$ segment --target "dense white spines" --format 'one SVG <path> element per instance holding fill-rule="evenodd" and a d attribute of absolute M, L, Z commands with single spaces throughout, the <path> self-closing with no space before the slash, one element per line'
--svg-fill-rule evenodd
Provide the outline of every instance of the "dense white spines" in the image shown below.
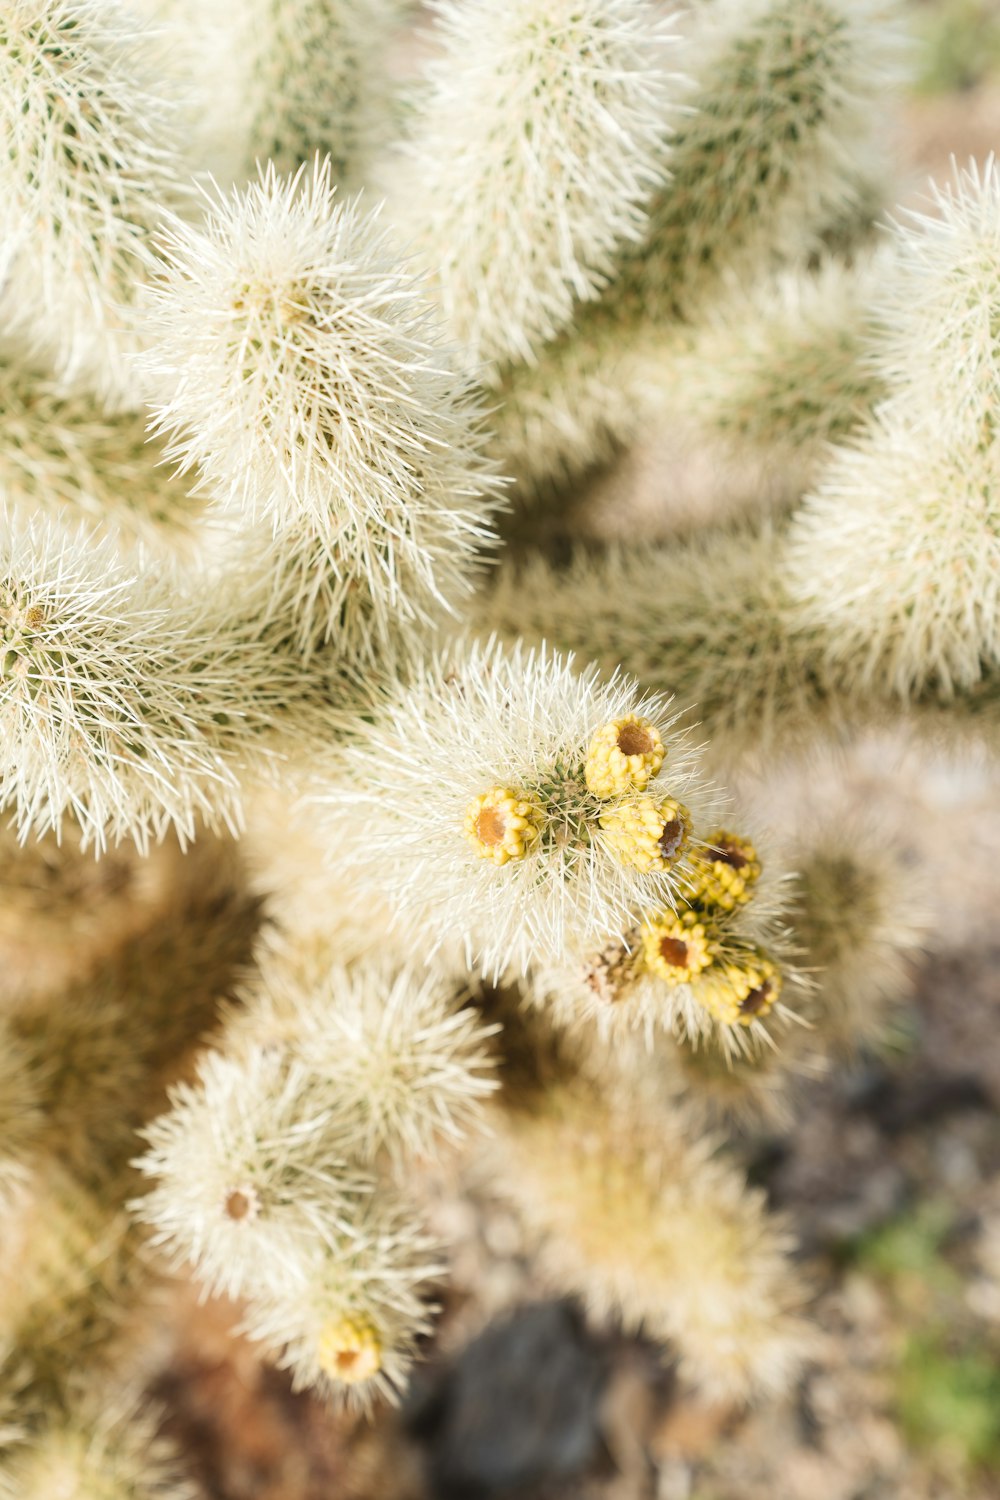
<path fill-rule="evenodd" d="M 313 1084 L 309 1072 L 277 1051 L 257 1048 L 236 1060 L 209 1053 L 203 1061 L 198 1086 L 181 1085 L 171 1096 L 172 1109 L 145 1130 L 150 1149 L 137 1165 L 158 1184 L 132 1206 L 153 1230 L 154 1243 L 166 1248 L 178 1264 L 191 1263 L 205 1288 L 235 1296 L 300 1279 L 324 1231 L 348 1212 L 351 1199 L 370 1185 L 352 1177 L 346 1161 L 346 1144 L 328 1100 Z"/>
<path fill-rule="evenodd" d="M 466 347 L 470 362 L 533 358 L 540 344 L 567 324 L 577 301 L 593 296 L 607 278 L 620 243 L 641 238 L 649 195 L 663 182 L 672 85 L 667 68 L 673 29 L 658 6 L 645 0 L 440 0 L 435 7 L 443 53 L 430 64 L 427 86 L 420 96 L 404 172 L 411 185 L 400 214 L 434 272 L 449 326 Z"/>
<path fill-rule="evenodd" d="M 707 441 L 731 442 L 739 452 L 764 451 L 772 465 L 792 470 L 789 485 L 824 459 L 830 441 L 841 439 L 864 420 L 884 390 L 884 377 L 869 359 L 875 302 L 885 268 L 882 257 L 858 257 L 850 267 L 830 257 L 815 270 L 788 269 L 757 284 L 736 280 L 708 305 L 693 328 L 679 330 L 675 339 L 653 343 L 638 363 L 651 387 L 660 394 L 665 411 L 690 418 Z"/>
<path fill-rule="evenodd" d="M 394 695 L 337 765 L 344 779 L 314 797 L 317 812 L 326 812 L 331 853 L 387 899 L 406 923 L 415 922 L 425 941 L 463 941 L 486 974 L 559 954 L 574 940 L 616 933 L 646 905 L 669 904 L 680 877 L 676 874 L 694 832 L 690 809 L 703 810 L 696 752 L 674 730 L 669 700 L 644 696 L 628 678 L 602 682 L 593 668 L 577 673 L 568 659 L 551 652 L 506 651 L 493 643 L 456 646 L 414 675 L 410 686 Z M 662 772 L 601 799 L 585 785 L 585 764 L 594 736 L 624 715 L 638 715 L 654 726 L 667 750 Z M 652 848 L 663 835 L 663 857 Z"/>
<path fill-rule="evenodd" d="M 311 946 L 300 935 L 295 943 L 273 943 L 261 953 L 260 973 L 245 997 L 249 1004 L 229 1017 L 227 1052 L 205 1057 L 197 1084 L 174 1090 L 170 1110 L 144 1131 L 150 1148 L 137 1164 L 156 1183 L 131 1205 L 175 1264 L 190 1264 L 205 1290 L 242 1296 L 248 1304 L 244 1328 L 303 1384 L 358 1405 L 398 1394 L 418 1337 L 428 1330 L 431 1310 L 424 1294 L 441 1270 L 413 1206 L 399 1192 L 414 1164 L 464 1136 L 493 1085 L 489 1041 L 494 1032 L 435 974 L 394 968 L 383 955 L 342 967 L 319 938 Z"/>
<path fill-rule="evenodd" d="M 100 1391 L 75 1402 L 67 1412 L 51 1411 L 41 1429 L 32 1433 L 30 1443 L 14 1444 L 7 1460 L 0 1462 L 0 1495 L 5 1500 L 96 1500 L 198 1500 L 199 1491 L 184 1476 L 172 1444 L 158 1433 L 156 1420 L 114 1391 Z"/>
<path fill-rule="evenodd" d="M 377 955 L 346 969 L 329 948 L 310 948 L 300 939 L 262 956 L 261 989 L 266 1000 L 265 1016 L 257 1023 L 267 1035 L 267 1016 L 277 1017 L 294 1053 L 318 1079 L 337 1116 L 352 1153 L 371 1164 L 384 1152 L 398 1163 L 408 1156 L 429 1157 L 439 1143 L 460 1140 L 475 1119 L 483 1099 L 495 1086 L 489 1041 L 492 1031 L 434 970 L 401 969 Z M 253 1014 L 247 1020 L 252 1035 L 255 1028 Z"/>
<path fill-rule="evenodd" d="M 264 1291 L 250 1303 L 242 1328 L 253 1338 L 261 1342 L 281 1367 L 291 1369 L 294 1388 L 311 1387 L 320 1395 L 354 1406 L 369 1406 L 376 1397 L 398 1400 L 419 1338 L 429 1331 L 435 1308 L 428 1295 L 443 1271 L 427 1237 L 414 1228 L 412 1216 L 383 1191 L 317 1250 L 301 1279 Z"/>
<path fill-rule="evenodd" d="M 696 9 L 680 61 L 694 82 L 685 102 L 691 107 L 673 142 L 671 179 L 654 207 L 640 274 L 644 290 L 664 305 L 690 311 L 722 266 L 765 264 L 767 259 L 797 262 L 832 218 L 850 208 L 871 158 L 875 122 L 887 96 L 899 78 L 903 39 L 898 7 L 889 0 L 714 0 Z"/>
<path fill-rule="evenodd" d="M 399 628 L 427 621 L 469 589 L 468 570 L 479 544 L 488 538 L 495 483 L 481 449 L 478 403 L 464 379 L 453 372 L 436 332 L 433 309 L 360 202 L 336 203 L 328 164 L 284 181 L 271 168 L 242 194 L 209 202 L 201 227 L 174 222 L 163 247 L 168 268 L 149 301 L 151 349 L 144 366 L 159 397 L 155 422 L 183 470 L 196 470 L 219 501 L 250 521 L 265 519 L 274 529 L 278 551 L 295 560 L 306 590 L 327 578 L 331 594 L 314 622 L 317 635 L 335 635 L 342 649 L 364 655 Z"/>
<path fill-rule="evenodd" d="M 498 1178 L 544 1238 L 542 1257 L 555 1285 L 576 1290 L 599 1317 L 619 1317 L 627 1326 L 670 1341 L 678 1353 L 681 1374 L 714 1398 L 739 1401 L 776 1394 L 789 1385 L 808 1353 L 814 1338 L 802 1315 L 806 1292 L 788 1259 L 794 1244 L 786 1226 L 767 1214 L 761 1193 L 747 1189 L 737 1170 L 717 1153 L 717 1140 L 692 1138 L 684 1112 L 663 1106 L 661 1080 L 656 1111 L 642 1124 L 636 1118 L 634 1099 L 616 1103 L 589 1091 L 552 1089 L 536 1114 L 516 1115 L 502 1133 Z"/>
<path fill-rule="evenodd" d="M 269 579 L 258 573 L 223 580 L 194 577 L 190 589 L 169 572 L 135 575 L 123 564 L 112 541 L 40 522 L 5 528 L 0 543 L 0 622 L 4 651 L 0 667 L 0 804 L 11 811 L 22 834 L 59 830 L 68 814 L 78 821 L 86 842 L 99 847 L 129 837 L 141 848 L 173 826 L 183 838 L 193 838 L 198 819 L 237 827 L 240 820 L 240 772 L 271 765 L 276 752 L 269 739 L 282 712 L 295 704 L 307 705 L 316 686 L 284 645 L 286 626 L 268 617 Z"/>
<path fill-rule="evenodd" d="M 993 163 L 960 176 L 954 188 L 936 194 L 937 215 L 894 230 L 895 263 L 879 307 L 887 329 L 880 359 L 890 391 L 865 431 L 833 454 L 821 480 L 792 523 L 787 554 L 788 588 L 806 622 L 823 634 L 825 652 L 850 682 L 904 697 L 933 685 L 946 695 L 968 688 L 1000 661 L 1000 456 L 996 412 L 1000 384 L 995 335 L 1000 307 L 1000 177 Z"/>
<path fill-rule="evenodd" d="M 697 6 L 687 23 L 677 63 L 690 82 L 681 94 L 669 148 L 669 178 L 649 202 L 647 227 L 638 244 L 622 244 L 615 273 L 598 299 L 577 308 L 573 323 L 538 352 L 537 363 L 504 370 L 498 452 L 528 490 L 605 461 L 663 416 L 675 379 L 670 363 L 679 319 L 697 322 L 708 312 L 727 272 L 749 279 L 778 265 L 802 266 L 808 253 L 818 251 L 831 220 L 848 216 L 865 186 L 882 106 L 900 72 L 901 35 L 896 6 L 872 0 L 717 0 Z M 665 342 L 666 362 L 658 361 L 657 342 Z"/>
<path fill-rule="evenodd" d="M 178 133 L 174 107 L 158 81 L 149 39 L 139 18 L 114 0 L 9 0 L 0 19 L 0 133 L 5 145 L 0 167 L 0 309 L 7 327 L 23 331 L 66 383 L 82 381 L 120 404 L 135 405 L 135 387 L 125 358 L 136 346 L 135 296 L 156 263 L 151 237 L 166 206 L 178 200 L 178 172 L 171 146 Z"/>

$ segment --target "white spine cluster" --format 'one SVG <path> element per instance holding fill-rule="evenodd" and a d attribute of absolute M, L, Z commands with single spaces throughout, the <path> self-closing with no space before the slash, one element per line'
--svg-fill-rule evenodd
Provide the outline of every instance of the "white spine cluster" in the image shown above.
<path fill-rule="evenodd" d="M 399 916 L 439 943 L 460 938 L 484 973 L 498 975 L 508 964 L 519 970 L 538 957 L 560 957 L 572 943 L 621 932 L 646 906 L 669 905 L 683 881 L 684 858 L 713 802 L 699 783 L 697 753 L 674 728 L 675 715 L 664 697 L 644 696 L 630 678 L 602 681 L 594 668 L 577 673 L 569 659 L 543 649 L 536 653 L 489 644 L 457 645 L 414 675 L 410 685 L 389 698 L 369 730 L 359 725 L 358 743 L 343 751 L 342 780 L 314 798 L 318 815 L 326 814 L 331 852 L 364 883 L 384 894 Z M 601 730 L 627 716 L 648 721 L 666 749 L 653 774 L 631 776 L 626 766 L 614 790 L 594 792 L 584 774 L 592 742 Z"/>
<path fill-rule="evenodd" d="M 540 345 L 567 324 L 578 301 L 593 297 L 613 270 L 615 253 L 622 243 L 642 238 L 650 194 L 664 182 L 673 83 L 666 66 L 674 36 L 671 21 L 652 0 L 439 0 L 435 7 L 442 53 L 431 62 L 407 150 L 405 174 L 412 187 L 399 205 L 401 220 L 413 235 L 434 273 L 448 323 L 472 362 L 533 359 Z"/>
<path fill-rule="evenodd" d="M 1000 377 L 996 348 L 1000 254 L 1000 175 L 993 164 L 960 175 L 953 188 L 935 193 L 936 214 L 895 229 L 895 264 L 879 307 L 888 329 L 880 359 L 890 391 L 863 434 L 837 451 L 791 526 L 787 556 L 788 587 L 806 622 L 822 632 L 828 656 L 851 682 L 905 698 L 931 685 L 947 696 L 967 688 L 1000 662 L 1000 442 L 996 416 Z"/>
<path fill-rule="evenodd" d="M 501 1182 L 545 1235 L 542 1257 L 555 1285 L 576 1289 L 599 1317 L 619 1317 L 625 1325 L 671 1341 L 678 1353 L 681 1374 L 714 1399 L 742 1401 L 776 1394 L 789 1385 L 816 1342 L 802 1314 L 807 1292 L 787 1259 L 794 1244 L 786 1226 L 766 1212 L 762 1193 L 747 1189 L 738 1171 L 717 1152 L 718 1140 L 692 1138 L 684 1112 L 660 1106 L 643 1129 L 630 1117 L 635 1101 L 622 1107 L 584 1091 L 556 1097 L 537 1117 L 516 1119 L 502 1140 L 503 1156 L 496 1161 Z"/>
<path fill-rule="evenodd" d="M 0 1462 L 0 1495 L 5 1500 L 56 1500 L 56 1496 L 74 1500 L 197 1500 L 198 1489 L 186 1478 L 172 1444 L 157 1432 L 156 1418 L 115 1391 L 100 1391 L 76 1402 L 67 1413 L 52 1413 L 40 1431 L 32 1434 L 31 1443 L 15 1444 L 9 1457 Z"/>
<path fill-rule="evenodd" d="M 479 404 L 470 386 L 451 369 L 420 284 L 401 263 L 373 217 L 356 202 L 336 203 L 328 163 L 285 181 L 270 168 L 243 193 L 208 202 L 204 223 L 195 228 L 175 220 L 163 245 L 167 269 L 150 297 L 148 324 L 151 349 L 143 364 L 153 390 L 160 393 L 155 424 L 184 473 L 194 469 L 222 506 L 247 522 L 268 521 L 286 573 L 297 572 L 312 606 L 300 623 L 302 644 L 331 635 L 345 654 L 364 657 L 403 627 L 427 623 L 468 591 L 470 565 L 489 531 L 496 484 L 482 450 Z"/>
<path fill-rule="evenodd" d="M 167 1248 L 177 1264 L 192 1264 L 206 1290 L 235 1296 L 298 1279 L 323 1230 L 349 1212 L 351 1200 L 371 1187 L 350 1174 L 345 1140 L 330 1103 L 309 1072 L 276 1050 L 253 1049 L 237 1060 L 209 1053 L 203 1061 L 197 1086 L 181 1085 L 171 1096 L 172 1109 L 145 1130 L 150 1149 L 137 1163 L 158 1185 L 133 1206 L 153 1229 L 154 1244 Z"/>
<path fill-rule="evenodd" d="M 157 79 L 145 26 L 118 0 L 9 0 L 0 19 L 0 137 L 5 142 L 0 167 L 0 308 L 7 330 L 24 333 L 67 385 L 82 381 L 119 405 L 137 404 L 126 355 L 137 347 L 136 297 L 157 262 L 151 238 L 166 208 L 179 199 L 179 171 L 172 145 L 179 132 L 175 106 Z"/>
<path fill-rule="evenodd" d="M 296 704 L 307 707 L 316 686 L 282 643 L 286 626 L 267 617 L 267 576 L 220 580 L 196 577 L 190 590 L 169 570 L 137 576 L 122 563 L 112 540 L 40 521 L 5 528 L 0 545 L 0 728 L 0 805 L 11 811 L 23 836 L 59 829 L 67 815 L 77 819 L 86 841 L 99 848 L 127 837 L 143 849 L 173 826 L 183 839 L 193 838 L 199 819 L 237 829 L 241 818 L 240 776 L 247 768 L 265 769 L 275 762 L 274 729 L 280 715 Z"/>
<path fill-rule="evenodd" d="M 311 950 L 299 940 L 263 955 L 259 985 L 267 1004 L 266 1015 L 284 1017 L 291 1050 L 319 1079 L 338 1116 L 352 1153 L 370 1165 L 385 1153 L 398 1164 L 408 1157 L 430 1157 L 439 1144 L 460 1140 L 477 1118 L 483 1099 L 496 1087 L 489 1039 L 497 1028 L 485 1025 L 435 971 L 403 968 L 375 954 L 348 969 L 321 948 Z"/>
<path fill-rule="evenodd" d="M 440 1274 L 429 1242 L 396 1188 L 413 1164 L 464 1137 L 494 1083 L 488 1041 L 494 1033 L 435 976 L 394 969 L 383 957 L 342 968 L 320 947 L 296 945 L 265 949 L 247 1010 L 229 1018 L 228 1055 L 208 1054 L 196 1085 L 175 1089 L 169 1110 L 144 1131 L 150 1148 L 137 1164 L 156 1184 L 132 1206 L 176 1265 L 190 1265 L 205 1289 L 247 1299 L 246 1330 L 303 1384 L 359 1404 L 398 1393 L 416 1341 L 430 1326 L 425 1286 Z"/>
<path fill-rule="evenodd" d="M 414 1230 L 412 1215 L 394 1204 L 384 1191 L 308 1264 L 303 1279 L 265 1292 L 251 1302 L 243 1326 L 249 1336 L 261 1342 L 283 1368 L 291 1369 L 294 1388 L 311 1387 L 323 1396 L 354 1406 L 368 1406 L 376 1396 L 397 1400 L 405 1382 L 418 1339 L 429 1331 L 434 1306 L 427 1301 L 427 1289 L 441 1276 L 442 1268 L 429 1241 Z"/>

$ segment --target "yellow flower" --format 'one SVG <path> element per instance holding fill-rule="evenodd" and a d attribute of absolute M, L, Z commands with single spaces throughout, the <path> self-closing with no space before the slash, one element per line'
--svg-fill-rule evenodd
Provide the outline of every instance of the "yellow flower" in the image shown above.
<path fill-rule="evenodd" d="M 321 1370 L 329 1376 L 346 1384 L 356 1384 L 378 1375 L 382 1365 L 382 1349 L 376 1333 L 366 1322 L 349 1318 L 330 1320 L 322 1327 L 317 1343 L 317 1361 Z"/>
<path fill-rule="evenodd" d="M 746 839 L 721 829 L 709 839 L 706 847 L 698 849 L 691 854 L 692 873 L 696 883 L 689 898 L 694 903 L 718 907 L 728 912 L 750 900 L 752 887 L 760 876 L 761 866 L 754 846 Z"/>
<path fill-rule="evenodd" d="M 711 965 L 715 956 L 716 947 L 696 913 L 689 909 L 676 914 L 668 911 L 647 922 L 641 929 L 644 959 L 648 969 L 672 985 L 686 983 Z"/>
<path fill-rule="evenodd" d="M 603 799 L 613 797 L 631 788 L 643 789 L 662 766 L 665 753 L 661 737 L 652 722 L 633 713 L 606 723 L 591 741 L 585 765 L 585 779 L 588 791 Z"/>
<path fill-rule="evenodd" d="M 749 1025 L 769 1012 L 781 994 L 782 980 L 775 964 L 761 953 L 749 953 L 739 962 L 732 961 L 721 964 L 698 979 L 692 986 L 694 996 L 714 1018 L 726 1025 Z"/>
<path fill-rule="evenodd" d="M 511 860 L 524 858 L 539 836 L 542 814 L 538 805 L 508 788 L 496 786 L 473 800 L 467 807 L 464 822 L 464 834 L 480 858 L 488 859 L 500 866 Z"/>
<path fill-rule="evenodd" d="M 608 846 L 625 865 L 646 872 L 669 870 L 682 855 L 688 844 L 691 828 L 691 818 L 688 809 L 672 798 L 656 800 L 648 796 L 643 796 L 603 813 L 599 819 Z"/>

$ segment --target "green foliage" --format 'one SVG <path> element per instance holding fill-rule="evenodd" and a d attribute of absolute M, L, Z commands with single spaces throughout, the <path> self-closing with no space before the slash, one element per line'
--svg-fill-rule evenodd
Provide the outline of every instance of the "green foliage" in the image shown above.
<path fill-rule="evenodd" d="M 918 1203 L 911 1211 L 861 1236 L 853 1248 L 853 1259 L 857 1265 L 893 1283 L 919 1281 L 923 1289 L 944 1293 L 953 1292 L 959 1284 L 956 1274 L 944 1258 L 943 1247 L 953 1216 L 946 1205 L 931 1201 Z"/>
<path fill-rule="evenodd" d="M 979 1344 L 953 1349 L 946 1329 L 916 1332 L 907 1342 L 895 1378 L 895 1396 L 898 1413 L 908 1440 L 916 1446 L 925 1448 L 946 1461 L 993 1468 L 1000 1460 L 1000 1351 Z"/>
<path fill-rule="evenodd" d="M 923 7 L 917 28 L 921 43 L 921 63 L 916 80 L 917 92 L 929 95 L 939 95 L 970 89 L 995 77 L 1000 69 L 1000 11 L 993 0 L 935 0 Z"/>

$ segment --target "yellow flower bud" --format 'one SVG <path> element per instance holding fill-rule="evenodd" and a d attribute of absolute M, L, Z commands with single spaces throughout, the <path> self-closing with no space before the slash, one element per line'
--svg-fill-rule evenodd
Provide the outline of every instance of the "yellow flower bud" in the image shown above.
<path fill-rule="evenodd" d="M 690 909 L 676 914 L 668 911 L 647 922 L 641 930 L 644 960 L 648 970 L 672 985 L 687 983 L 712 964 L 716 951 L 716 945 L 709 936 L 697 913 Z"/>
<path fill-rule="evenodd" d="M 585 781 L 589 791 L 602 799 L 613 797 L 631 788 L 642 790 L 661 768 L 665 754 L 660 734 L 650 720 L 630 714 L 604 724 L 591 741 L 585 765 Z"/>
<path fill-rule="evenodd" d="M 686 850 L 691 830 L 691 817 L 687 807 L 671 798 L 656 800 L 647 795 L 616 807 L 601 815 L 600 824 L 607 845 L 623 864 L 644 872 L 665 871 L 671 868 Z"/>
<path fill-rule="evenodd" d="M 542 814 L 537 804 L 508 788 L 496 786 L 473 800 L 467 807 L 464 822 L 464 835 L 479 857 L 503 865 L 511 860 L 524 858 L 539 837 Z"/>
<path fill-rule="evenodd" d="M 707 846 L 693 852 L 690 860 L 695 883 L 689 898 L 693 903 L 730 911 L 748 901 L 761 872 L 761 865 L 753 844 L 738 835 L 721 830 L 708 839 Z"/>
<path fill-rule="evenodd" d="M 747 1025 L 769 1013 L 781 994 L 782 980 L 776 965 L 762 953 L 749 953 L 739 961 L 726 962 L 712 969 L 693 983 L 692 992 L 697 1001 L 717 1020 L 726 1025 Z"/>
<path fill-rule="evenodd" d="M 357 1384 L 376 1376 L 382 1368 L 382 1349 L 376 1333 L 367 1323 L 357 1319 L 343 1318 L 329 1321 L 321 1328 L 317 1344 L 317 1361 L 321 1370 L 330 1377 L 346 1384 Z"/>

